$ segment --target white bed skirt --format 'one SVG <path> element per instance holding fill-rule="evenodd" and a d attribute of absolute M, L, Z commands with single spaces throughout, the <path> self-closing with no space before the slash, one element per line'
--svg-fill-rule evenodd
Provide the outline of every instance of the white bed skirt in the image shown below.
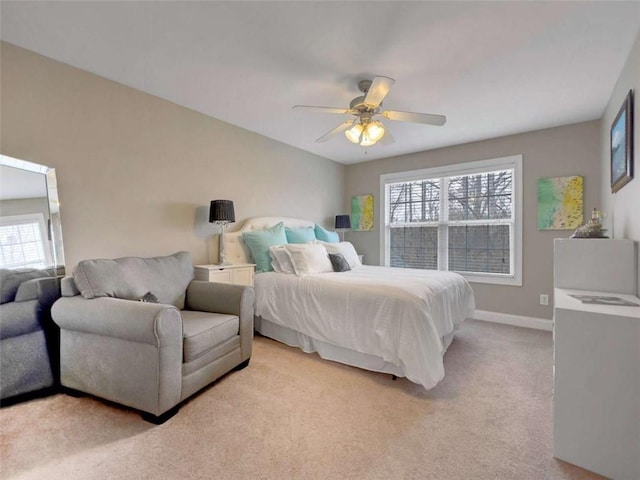
<path fill-rule="evenodd" d="M 255 330 L 262 335 L 273 339 L 290 346 L 299 348 L 306 353 L 317 352 L 322 359 L 328 360 L 376 372 L 386 373 L 400 377 L 405 377 L 404 372 L 397 366 L 385 361 L 381 357 L 359 352 L 318 340 L 297 331 L 281 326 L 261 317 L 255 316 Z M 442 354 L 444 354 L 452 342 L 456 331 L 452 331 L 442 339 L 443 349 Z"/>

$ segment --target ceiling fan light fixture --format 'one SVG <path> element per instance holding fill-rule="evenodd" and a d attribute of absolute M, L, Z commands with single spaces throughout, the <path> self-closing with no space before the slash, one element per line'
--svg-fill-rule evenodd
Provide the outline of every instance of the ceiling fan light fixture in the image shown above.
<path fill-rule="evenodd" d="M 325 107 L 306 105 L 296 105 L 292 108 L 336 114 L 349 115 L 356 117 L 342 123 L 316 140 L 319 144 L 343 132 L 348 140 L 353 143 L 365 147 L 374 145 L 385 137 L 384 145 L 387 145 L 395 141 L 391 132 L 386 132 L 386 128 L 379 120 L 373 120 L 373 117 L 379 116 L 386 120 L 440 126 L 446 124 L 446 117 L 441 115 L 391 110 L 382 110 L 382 103 L 395 82 L 392 78 L 381 76 L 376 76 L 371 80 L 363 80 L 358 83 L 358 88 L 363 94 L 350 101 L 349 108 Z"/>
<path fill-rule="evenodd" d="M 385 129 L 383 124 L 379 121 L 372 121 L 366 125 L 366 131 L 369 138 L 375 143 L 383 137 L 385 133 Z"/>
<path fill-rule="evenodd" d="M 355 144 L 358 144 L 365 147 L 374 145 L 384 136 L 385 130 L 384 125 L 379 121 L 369 121 L 364 123 L 359 123 L 345 131 L 345 135 L 349 141 Z"/>
<path fill-rule="evenodd" d="M 359 123 L 345 131 L 345 135 L 348 140 L 355 144 L 359 144 L 363 133 L 363 125 Z"/>
<path fill-rule="evenodd" d="M 370 146 L 375 145 L 376 141 L 371 138 L 368 134 L 366 127 L 363 133 L 362 138 L 362 139 L 360 143 L 360 146 L 366 147 Z"/>

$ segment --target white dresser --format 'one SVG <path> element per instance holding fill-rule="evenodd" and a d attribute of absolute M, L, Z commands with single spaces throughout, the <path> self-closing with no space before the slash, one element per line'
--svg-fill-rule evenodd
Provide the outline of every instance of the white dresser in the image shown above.
<path fill-rule="evenodd" d="M 554 456 L 558 458 L 616 480 L 640 480 L 640 307 L 591 304 L 583 302 L 570 295 L 597 295 L 622 298 L 640 304 L 640 299 L 636 297 L 636 244 L 628 240 L 588 239 L 556 239 L 554 246 Z"/>
<path fill-rule="evenodd" d="M 241 285 L 253 285 L 253 280 L 255 268 L 255 264 L 230 264 L 224 265 L 211 264 L 207 265 L 195 265 L 195 279 L 212 282 L 238 284 Z"/>

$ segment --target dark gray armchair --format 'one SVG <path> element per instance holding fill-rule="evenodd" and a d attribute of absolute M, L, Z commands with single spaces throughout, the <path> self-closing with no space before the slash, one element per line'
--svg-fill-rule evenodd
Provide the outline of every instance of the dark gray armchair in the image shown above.
<path fill-rule="evenodd" d="M 251 355 L 253 334 L 254 294 L 252 287 L 192 280 L 194 271 L 190 255 L 185 251 L 166 257 L 144 258 L 131 257 L 112 260 L 88 260 L 79 263 L 72 277 L 63 278 L 62 295 L 52 309 L 53 320 L 60 326 L 61 370 L 61 384 L 73 392 L 84 392 L 140 410 L 144 419 L 156 423 L 162 423 L 175 414 L 181 402 L 229 371 L 242 368 L 248 364 Z"/>
<path fill-rule="evenodd" d="M 4 404 L 9 403 L 23 395 L 41 391 L 55 386 L 58 369 L 58 330 L 51 320 L 50 313 L 51 304 L 60 296 L 60 284 L 53 271 L 32 269 L 14 270 L 1 269 L 0 274 L 0 397 Z"/>

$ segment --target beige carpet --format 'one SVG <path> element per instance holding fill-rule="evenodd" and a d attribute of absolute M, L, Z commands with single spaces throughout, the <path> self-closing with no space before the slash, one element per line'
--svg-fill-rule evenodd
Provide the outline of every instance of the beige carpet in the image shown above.
<path fill-rule="evenodd" d="M 227 376 L 185 404 L 178 415 L 160 427 L 145 423 L 137 413 L 90 398 L 73 398 L 62 394 L 0 409 L 1 478 L 36 479 L 476 479 L 591 479 L 600 477 L 552 458 L 551 392 L 552 384 L 552 342 L 551 333 L 467 320 L 445 356 L 446 379 L 429 392 L 405 380 L 340 365 L 258 336 L 249 368 Z"/>

